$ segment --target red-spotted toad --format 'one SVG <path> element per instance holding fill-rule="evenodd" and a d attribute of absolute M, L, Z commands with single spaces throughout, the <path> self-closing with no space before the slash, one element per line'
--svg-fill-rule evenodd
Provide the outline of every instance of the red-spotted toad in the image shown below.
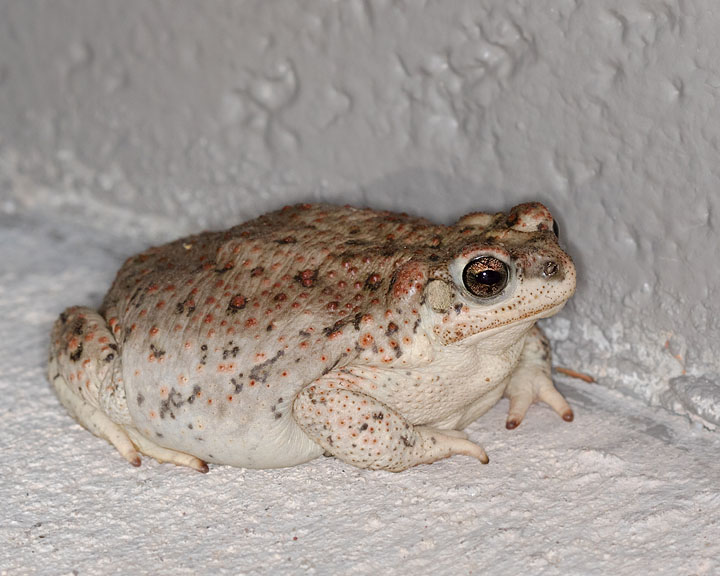
<path fill-rule="evenodd" d="M 359 467 L 397 471 L 460 453 L 488 462 L 484 450 L 461 431 L 504 396 L 510 399 L 507 428 L 518 426 L 531 402 L 544 401 L 569 422 L 573 412 L 551 382 L 549 345 L 534 322 L 557 313 L 575 290 L 575 269 L 569 256 L 558 246 L 553 218 L 541 203 L 525 203 L 504 214 L 473 213 L 446 227 L 402 214 L 324 205 L 292 206 L 221 232 L 208 232 L 150 249 L 125 261 L 99 312 L 85 307 L 68 308 L 54 324 L 48 373 L 62 403 L 85 428 L 110 441 L 130 463 L 140 465 L 139 453 L 205 471 L 207 462 L 254 468 L 284 467 L 302 463 L 326 453 Z"/>

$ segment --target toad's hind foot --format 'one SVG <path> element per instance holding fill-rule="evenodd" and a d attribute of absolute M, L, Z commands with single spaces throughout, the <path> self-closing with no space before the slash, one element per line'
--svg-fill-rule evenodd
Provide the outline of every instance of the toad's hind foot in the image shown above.
<path fill-rule="evenodd" d="M 140 466 L 141 459 L 132 442 L 122 427 L 114 422 L 102 411 L 88 402 L 79 394 L 69 387 L 65 379 L 57 370 L 55 361 L 50 362 L 50 378 L 61 402 L 72 416 L 84 427 L 95 435 L 108 441 L 115 447 L 126 460 L 134 466 Z"/>
<path fill-rule="evenodd" d="M 140 452 L 164 462 L 170 462 L 204 472 L 208 470 L 204 462 L 192 456 L 163 448 L 141 436 L 134 428 L 126 405 L 124 388 L 120 374 L 120 364 L 117 356 L 119 348 L 110 328 L 99 313 L 87 307 L 72 307 L 63 312 L 55 323 L 51 339 L 48 376 L 56 391 L 59 399 L 73 417 L 83 426 L 97 436 L 109 441 L 127 461 L 136 467 L 141 465 Z"/>
<path fill-rule="evenodd" d="M 209 470 L 208 465 L 202 460 L 189 454 L 165 448 L 144 437 L 136 429 L 128 429 L 127 432 L 133 443 L 142 454 L 153 458 L 162 463 L 171 463 L 180 466 L 188 467 L 206 474 Z"/>
<path fill-rule="evenodd" d="M 61 402 L 72 416 L 84 427 L 97 436 L 110 442 L 129 463 L 137 467 L 141 465 L 141 458 L 138 452 L 154 458 L 161 462 L 168 462 L 182 466 L 186 466 L 203 473 L 208 472 L 208 464 L 193 456 L 164 448 L 146 439 L 135 430 L 126 428 L 114 422 L 103 412 L 86 401 L 82 396 L 75 393 L 67 384 L 63 376 L 56 372 L 51 378 Z M 51 361 L 50 370 L 54 370 L 54 363 Z"/>

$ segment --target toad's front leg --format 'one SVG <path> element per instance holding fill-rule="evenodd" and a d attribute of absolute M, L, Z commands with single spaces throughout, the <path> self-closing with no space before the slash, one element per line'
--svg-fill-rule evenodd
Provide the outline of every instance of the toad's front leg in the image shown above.
<path fill-rule="evenodd" d="M 551 354 L 548 340 L 541 330 L 536 325 L 529 333 L 525 342 L 518 365 L 512 374 L 503 396 L 511 400 L 506 425 L 507 429 L 514 429 L 521 423 L 530 405 L 535 402 L 541 401 L 546 403 L 566 421 L 571 422 L 574 417 L 573 412 L 565 399 L 556 389 L 551 378 Z"/>
<path fill-rule="evenodd" d="M 430 463 L 457 454 L 471 456 L 486 464 L 488 459 L 483 448 L 466 439 L 465 434 L 454 430 L 440 430 L 423 426 L 412 426 L 402 415 L 376 399 L 358 390 L 354 390 L 356 381 L 344 374 L 331 373 L 302 390 L 295 399 L 293 408 L 294 418 L 305 433 L 328 452 L 343 461 L 362 468 L 381 469 L 397 472 L 422 463 Z"/>

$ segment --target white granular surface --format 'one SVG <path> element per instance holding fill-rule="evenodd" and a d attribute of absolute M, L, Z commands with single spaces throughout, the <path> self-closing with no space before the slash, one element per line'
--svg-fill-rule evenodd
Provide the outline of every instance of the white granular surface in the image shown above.
<path fill-rule="evenodd" d="M 0 456 L 0 574 L 370 574 L 715 574 L 720 572 L 720 434 L 720 274 L 719 171 L 720 13 L 715 1 L 575 0 L 289 1 L 0 0 Z M 558 217 L 564 242 L 578 264 L 579 291 L 560 316 L 546 323 L 558 364 L 596 376 L 597 384 L 557 377 L 577 416 L 566 424 L 544 406 L 534 406 L 518 430 L 504 430 L 505 401 L 469 428 L 471 438 L 485 445 L 492 459 L 488 467 L 461 456 L 399 474 L 360 471 L 328 458 L 287 470 L 253 471 L 214 466 L 207 476 L 147 460 L 139 470 L 128 466 L 109 445 L 81 429 L 64 413 L 44 375 L 50 325 L 64 306 L 99 303 L 121 261 L 142 248 L 208 227 L 225 227 L 290 202 L 322 200 L 401 210 L 446 222 L 470 210 L 504 210 L 521 201 L 540 200 Z"/>

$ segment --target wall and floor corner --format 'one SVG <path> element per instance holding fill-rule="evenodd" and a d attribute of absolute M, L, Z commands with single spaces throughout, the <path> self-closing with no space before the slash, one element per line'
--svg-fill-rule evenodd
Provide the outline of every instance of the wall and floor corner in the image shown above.
<path fill-rule="evenodd" d="M 541 199 L 558 216 L 567 246 L 579 263 L 579 291 L 568 312 L 552 326 L 560 361 L 647 400 L 679 409 L 678 401 L 713 425 L 720 423 L 720 314 L 718 246 L 720 116 L 716 115 L 720 85 L 714 2 L 495 2 L 397 4 L 382 2 L 313 3 L 311 7 L 281 3 L 198 5 L 165 3 L 5 2 L 0 35 L 0 94 L 3 173 L 10 183 L 3 211 L 88 212 L 87 223 L 100 229 L 112 224 L 92 215 L 95 208 L 108 205 L 132 221 L 134 213 L 174 223 L 162 239 L 183 231 L 228 225 L 290 202 L 311 199 L 386 207 L 446 221 L 473 209 L 501 210 L 526 199 Z M 705 381 L 705 397 L 694 395 Z"/>
<path fill-rule="evenodd" d="M 645 2 L 639 0 L 402 2 L 379 0 L 336 2 L 172 2 L 61 0 L 55 2 L 0 0 L 0 222 L 14 271 L 4 273 L 7 286 L 28 283 L 45 269 L 55 276 L 53 313 L 84 298 L 95 305 L 120 261 L 140 248 L 203 229 L 228 226 L 291 202 L 328 201 L 404 211 L 446 223 L 471 210 L 505 210 L 521 201 L 542 200 L 559 220 L 562 241 L 576 260 L 580 279 L 577 294 L 560 316 L 544 324 L 553 341 L 557 364 L 593 375 L 601 386 L 690 417 L 712 431 L 720 424 L 720 107 L 720 9 L 713 0 Z M 37 258 L 37 241 L 56 245 L 56 253 Z M 36 302 L 49 294 L 38 287 L 24 302 Z"/>

